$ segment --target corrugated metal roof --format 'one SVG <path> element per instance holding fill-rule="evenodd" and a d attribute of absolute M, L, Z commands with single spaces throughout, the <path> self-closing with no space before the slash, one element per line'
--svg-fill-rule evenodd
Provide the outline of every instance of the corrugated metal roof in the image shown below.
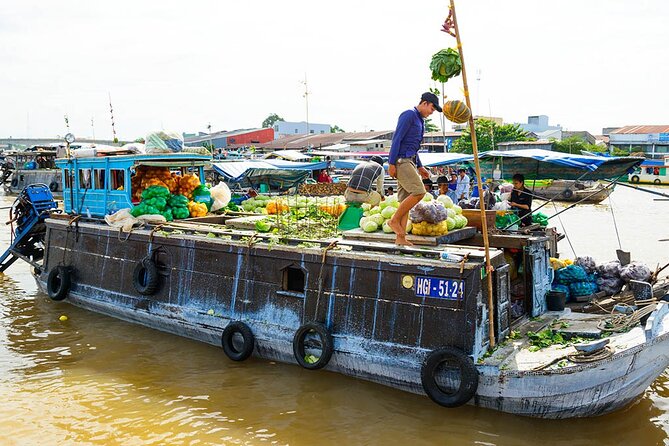
<path fill-rule="evenodd" d="M 665 133 L 669 133 L 669 125 L 633 125 L 631 126 L 625 126 L 619 129 L 612 131 L 611 134 L 642 134 Z"/>
<path fill-rule="evenodd" d="M 318 148 L 345 142 L 360 141 L 383 138 L 385 136 L 389 138 L 395 131 L 390 130 L 385 131 L 365 132 L 352 132 L 330 133 L 307 135 L 303 134 L 299 135 L 292 135 L 275 140 L 267 143 L 255 144 L 255 146 L 265 149 L 304 149 L 309 147 Z"/>

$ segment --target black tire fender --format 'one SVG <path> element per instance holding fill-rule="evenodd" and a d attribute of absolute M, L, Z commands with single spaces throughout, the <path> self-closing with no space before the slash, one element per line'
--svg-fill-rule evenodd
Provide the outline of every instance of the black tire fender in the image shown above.
<path fill-rule="evenodd" d="M 50 270 L 48 275 L 46 284 L 47 286 L 47 292 L 50 298 L 55 301 L 60 301 L 66 298 L 69 292 L 71 285 L 71 273 L 69 268 L 64 266 L 58 266 Z"/>
<path fill-rule="evenodd" d="M 150 295 L 154 294 L 158 287 L 159 278 L 157 265 L 151 258 L 145 258 L 136 265 L 133 274 L 133 286 L 141 295 Z"/>
<path fill-rule="evenodd" d="M 630 182 L 633 183 L 639 183 L 639 181 L 640 179 L 638 175 L 634 175 L 630 178 Z"/>
<path fill-rule="evenodd" d="M 295 333 L 293 341 L 293 350 L 295 358 L 298 364 L 304 368 L 310 370 L 315 370 L 320 369 L 326 366 L 330 360 L 334 351 L 334 341 L 332 336 L 323 324 L 315 322 L 310 322 L 302 325 Z M 320 339 L 321 347 L 321 354 L 317 361 L 311 363 L 305 358 L 306 354 L 306 347 L 305 343 L 307 335 L 312 332 L 316 333 Z"/>
<path fill-rule="evenodd" d="M 661 184 L 661 180 L 660 179 L 656 179 L 652 182 L 655 184 Z"/>
<path fill-rule="evenodd" d="M 475 395 L 478 385 L 478 372 L 471 358 L 465 354 L 460 349 L 453 347 L 443 347 L 433 351 L 428 355 L 423 363 L 421 371 L 421 379 L 423 388 L 428 397 L 438 404 L 445 407 L 458 407 L 465 404 Z M 436 374 L 440 365 L 447 361 L 455 361 L 460 373 L 460 384 L 457 390 L 453 392 L 448 392 L 441 388 L 437 382 Z"/>
<path fill-rule="evenodd" d="M 570 189 L 565 189 L 561 194 L 562 197 L 566 199 L 568 199 L 572 197 L 573 195 L 573 191 Z"/>
<path fill-rule="evenodd" d="M 244 323 L 240 321 L 232 321 L 225 328 L 222 335 L 222 347 L 227 357 L 234 361 L 243 361 L 250 357 L 253 352 L 255 344 L 255 339 L 252 330 Z M 236 334 L 240 335 L 243 340 L 242 348 L 238 350 L 233 343 L 233 339 Z"/>
<path fill-rule="evenodd" d="M 59 188 L 59 184 L 58 182 L 54 180 L 48 186 L 52 193 L 53 192 L 57 192 Z"/>

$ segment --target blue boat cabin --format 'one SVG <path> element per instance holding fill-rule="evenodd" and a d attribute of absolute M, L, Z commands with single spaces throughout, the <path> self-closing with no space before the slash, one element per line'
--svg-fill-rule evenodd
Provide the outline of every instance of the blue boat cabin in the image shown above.
<path fill-rule="evenodd" d="M 61 159 L 56 160 L 56 165 L 62 172 L 62 181 L 64 208 L 66 213 L 101 217 L 124 208 L 130 208 L 137 204 L 137 200 L 133 201 L 133 195 L 131 179 L 139 166 L 166 167 L 181 174 L 194 173 L 202 180 L 204 179 L 204 167 L 212 161 L 210 156 L 187 153 L 174 153 L 165 155 L 124 155 Z"/>

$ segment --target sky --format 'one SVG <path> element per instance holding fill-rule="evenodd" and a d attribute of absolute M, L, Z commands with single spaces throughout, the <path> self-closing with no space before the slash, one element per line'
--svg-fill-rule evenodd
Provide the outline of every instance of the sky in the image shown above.
<path fill-rule="evenodd" d="M 289 121 L 306 121 L 305 81 L 306 76 L 309 122 L 334 124 L 347 131 L 393 130 L 401 112 L 417 104 L 421 93 L 432 87 L 442 88 L 430 78 L 429 64 L 433 53 L 455 45 L 455 39 L 439 30 L 448 13 L 449 1 L 423 0 L 413 2 L 382 0 L 322 2 L 301 0 L 189 1 L 30 1 L 0 0 L 0 137 L 53 137 L 67 133 L 64 115 L 68 116 L 70 131 L 79 137 L 111 138 L 110 95 L 117 137 L 128 141 L 160 129 L 184 132 L 232 130 L 257 127 L 273 112 Z M 600 134 L 603 127 L 643 124 L 669 124 L 669 70 L 667 21 L 669 4 L 666 0 L 506 0 L 455 0 L 474 115 L 503 117 L 505 123 L 526 122 L 529 115 L 549 115 L 550 124 Z M 443 89 L 449 99 L 464 99 L 462 76 L 449 81 Z M 441 117 L 435 114 L 432 120 L 441 125 Z"/>

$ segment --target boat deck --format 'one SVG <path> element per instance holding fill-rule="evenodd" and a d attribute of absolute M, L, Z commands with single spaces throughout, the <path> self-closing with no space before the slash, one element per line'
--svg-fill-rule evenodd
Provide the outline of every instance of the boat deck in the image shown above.
<path fill-rule="evenodd" d="M 491 366 L 507 371 L 530 372 L 542 370 L 565 370 L 581 365 L 568 359 L 568 355 L 573 355 L 579 353 L 573 345 L 554 344 L 540 349 L 533 348 L 528 332 L 538 333 L 549 328 L 560 334 L 566 339 L 579 338 L 578 344 L 596 343 L 604 339 L 608 340 L 608 346 L 614 354 L 618 352 L 642 345 L 646 340 L 643 327 L 638 324 L 626 332 L 609 334 L 599 329 L 598 325 L 603 321 L 610 319 L 611 315 L 576 313 L 567 308 L 562 312 L 548 312 L 539 317 L 528 320 L 515 327 L 511 337 L 499 345 L 490 356 L 479 361 L 480 365 Z"/>

